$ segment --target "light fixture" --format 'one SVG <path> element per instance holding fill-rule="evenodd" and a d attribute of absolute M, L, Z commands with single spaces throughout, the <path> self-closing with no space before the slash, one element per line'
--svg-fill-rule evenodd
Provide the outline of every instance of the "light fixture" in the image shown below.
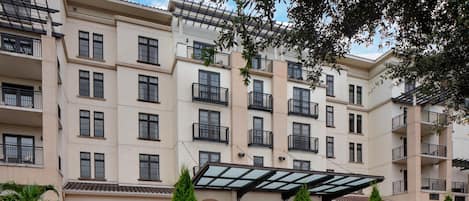
<path fill-rule="evenodd" d="M 238 155 L 238 157 L 243 158 L 245 155 L 245 153 L 243 152 L 239 152 Z"/>
<path fill-rule="evenodd" d="M 279 156 L 278 158 L 280 161 L 284 161 L 286 158 L 282 156 Z"/>

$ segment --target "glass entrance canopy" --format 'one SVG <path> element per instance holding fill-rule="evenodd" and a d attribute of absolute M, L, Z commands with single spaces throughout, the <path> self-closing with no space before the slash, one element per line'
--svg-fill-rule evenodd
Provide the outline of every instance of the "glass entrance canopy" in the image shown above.
<path fill-rule="evenodd" d="M 366 175 L 316 171 L 308 171 L 268 167 L 256 167 L 248 165 L 221 163 L 207 163 L 194 175 L 193 182 L 196 189 L 211 189 L 237 191 L 238 201 L 245 194 L 252 191 L 261 192 L 277 192 L 281 194 L 282 199 L 286 200 L 295 194 L 301 186 L 306 186 L 312 195 L 321 196 L 323 200 L 330 200 L 365 188 L 375 183 L 382 182 L 385 177 Z"/>

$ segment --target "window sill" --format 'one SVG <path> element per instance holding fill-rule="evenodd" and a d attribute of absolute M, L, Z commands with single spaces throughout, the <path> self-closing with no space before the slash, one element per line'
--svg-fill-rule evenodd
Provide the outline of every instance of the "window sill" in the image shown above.
<path fill-rule="evenodd" d="M 78 180 L 89 181 L 108 181 L 106 179 L 102 178 L 99 179 L 95 178 L 87 178 L 79 177 Z"/>
<path fill-rule="evenodd" d="M 106 138 L 105 137 L 101 137 L 89 136 L 78 135 L 77 137 L 82 138 L 94 139 L 99 140 L 106 140 Z"/>
<path fill-rule="evenodd" d="M 365 135 L 363 133 L 349 132 L 350 135 L 363 136 Z"/>
<path fill-rule="evenodd" d="M 140 137 L 136 139 L 146 141 L 152 141 L 158 142 L 162 141 L 159 139 L 155 139 L 141 138 Z"/>
<path fill-rule="evenodd" d="M 87 96 L 77 95 L 78 98 L 90 99 L 93 100 L 102 101 L 106 101 L 106 99 L 104 98 L 95 97 Z"/>
<path fill-rule="evenodd" d="M 160 101 L 158 100 L 154 101 L 141 99 L 137 99 L 137 101 L 141 102 L 152 103 L 156 104 L 160 104 Z"/>
<path fill-rule="evenodd" d="M 349 163 L 361 165 L 365 164 L 362 162 L 349 161 Z"/>
<path fill-rule="evenodd" d="M 327 128 L 337 128 L 334 126 L 335 125 L 329 126 L 326 125 Z"/>
<path fill-rule="evenodd" d="M 333 95 L 327 95 L 325 96 L 335 98 L 337 96 Z"/>
<path fill-rule="evenodd" d="M 350 106 L 360 107 L 364 107 L 365 106 L 361 104 L 349 103 Z"/>
<path fill-rule="evenodd" d="M 336 159 L 336 157 L 334 156 L 326 156 L 327 159 Z"/>
<path fill-rule="evenodd" d="M 82 56 L 78 56 L 80 55 L 76 56 L 77 58 L 82 59 L 93 61 L 98 62 L 104 63 L 107 62 L 103 59 L 98 59 L 90 57 Z"/>
<path fill-rule="evenodd" d="M 137 60 L 138 63 L 148 64 L 149 65 L 160 66 L 160 64 L 158 63 L 153 63 L 140 60 Z"/>
<path fill-rule="evenodd" d="M 163 182 L 159 179 L 153 180 L 149 179 L 138 179 L 138 181 L 151 182 Z"/>

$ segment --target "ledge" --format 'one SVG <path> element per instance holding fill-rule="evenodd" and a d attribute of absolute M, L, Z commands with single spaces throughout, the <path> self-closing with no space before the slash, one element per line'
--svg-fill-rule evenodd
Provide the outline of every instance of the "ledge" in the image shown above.
<path fill-rule="evenodd" d="M 93 100 L 102 101 L 106 101 L 106 99 L 105 98 L 101 98 L 89 96 L 85 96 L 77 95 L 78 98 L 88 99 Z"/>
<path fill-rule="evenodd" d="M 82 138 L 92 139 L 101 140 L 106 140 L 106 138 L 105 137 L 101 137 L 89 136 L 78 135 L 77 137 Z"/>
<path fill-rule="evenodd" d="M 91 61 L 103 63 L 107 62 L 103 59 L 98 59 L 90 57 L 80 56 L 79 55 L 75 57 L 77 58 L 80 59 L 82 59 Z"/>

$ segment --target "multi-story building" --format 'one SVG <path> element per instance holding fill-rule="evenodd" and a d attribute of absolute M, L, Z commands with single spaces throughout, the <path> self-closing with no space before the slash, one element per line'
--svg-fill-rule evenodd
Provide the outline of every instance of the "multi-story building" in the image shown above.
<path fill-rule="evenodd" d="M 268 48 L 252 61 L 250 84 L 245 85 L 239 71 L 246 63 L 241 54 L 241 46 L 207 55 L 207 48 L 212 48 L 220 26 L 233 15 L 228 11 L 189 1 L 170 0 L 168 11 L 120 0 L 61 0 L 37 2 L 1 0 L 1 22 L 0 79 L 2 88 L 0 110 L 0 160 L 0 182 L 13 181 L 23 184 L 55 184 L 61 193 L 58 200 L 170 200 L 172 189 L 182 167 L 190 167 L 199 200 L 255 200 L 261 198 L 277 201 L 289 199 L 294 191 L 306 183 L 315 200 L 330 200 L 353 192 L 353 199 L 364 199 L 370 182 L 378 182 L 382 194 L 388 200 L 442 200 L 450 192 L 458 201 L 467 199 L 468 173 L 461 170 L 468 167 L 469 127 L 461 125 L 446 125 L 443 109 L 434 98 L 421 96 L 414 84 L 382 79 L 388 62 L 398 62 L 389 52 L 375 60 L 350 55 L 338 61 L 343 69 L 339 72 L 324 65 L 323 83 L 311 88 L 311 83 L 307 82 L 308 70 L 299 64 L 296 56 L 280 48 Z M 207 57 L 213 62 L 206 66 Z M 259 34 L 270 34 L 264 29 Z"/>

